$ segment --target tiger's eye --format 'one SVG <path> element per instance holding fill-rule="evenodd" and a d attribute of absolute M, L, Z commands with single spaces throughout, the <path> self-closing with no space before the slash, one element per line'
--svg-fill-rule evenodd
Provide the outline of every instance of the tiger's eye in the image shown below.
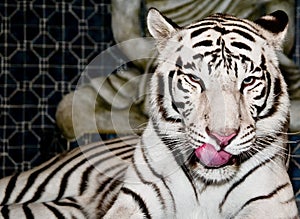
<path fill-rule="evenodd" d="M 253 77 L 247 77 L 249 78 L 245 78 L 243 81 L 243 84 L 247 86 L 248 86 L 252 85 L 255 81 L 256 79 Z"/>
<path fill-rule="evenodd" d="M 194 82 L 199 82 L 201 79 L 198 77 L 192 74 L 188 74 L 189 79 Z"/>

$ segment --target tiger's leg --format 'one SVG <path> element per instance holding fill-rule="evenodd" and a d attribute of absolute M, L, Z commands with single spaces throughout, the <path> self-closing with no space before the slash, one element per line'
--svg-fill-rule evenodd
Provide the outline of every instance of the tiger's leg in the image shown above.
<path fill-rule="evenodd" d="M 137 195 L 132 191 L 122 189 L 117 199 L 114 204 L 106 214 L 103 219 L 114 219 L 118 218 L 131 219 L 137 219 L 150 218 L 148 209 L 147 208 L 143 200 Z M 128 194 L 131 193 L 130 195 Z M 131 195 L 134 194 L 136 195 Z"/>
<path fill-rule="evenodd" d="M 275 199 L 276 200 L 271 200 L 267 201 L 263 200 L 257 200 L 252 202 L 254 203 L 250 203 L 245 207 L 233 218 L 238 219 L 269 219 L 267 218 L 274 219 L 282 219 L 280 218 L 289 219 L 297 219 L 299 218 L 298 213 L 294 205 L 293 204 L 292 200 L 288 200 L 284 203 L 281 202 Z"/>
<path fill-rule="evenodd" d="M 266 175 L 270 174 L 273 180 L 268 184 L 270 184 L 269 188 L 265 188 L 254 196 L 250 197 L 246 200 L 244 200 L 242 204 L 236 212 L 234 218 L 239 219 L 246 219 L 250 218 L 261 219 L 265 219 L 269 218 L 276 219 L 283 218 L 288 219 L 294 219 L 299 218 L 297 209 L 296 204 L 294 200 L 294 196 L 291 183 L 290 184 L 289 178 L 286 172 L 282 172 L 283 167 L 275 166 L 277 167 L 273 167 L 274 172 L 269 171 Z M 280 176 L 276 175 L 280 172 Z M 259 180 L 257 175 L 256 180 Z M 263 168 L 267 170 L 271 169 Z M 257 187 L 256 190 L 260 190 Z M 247 186 L 249 187 L 249 183 Z"/>

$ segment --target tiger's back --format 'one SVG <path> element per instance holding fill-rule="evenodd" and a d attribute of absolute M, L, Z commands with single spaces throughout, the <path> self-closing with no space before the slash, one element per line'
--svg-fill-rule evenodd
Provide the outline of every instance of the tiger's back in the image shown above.
<path fill-rule="evenodd" d="M 102 217 L 112 204 L 121 186 L 124 181 L 123 177 L 126 169 L 131 160 L 132 155 L 138 140 L 138 136 L 129 136 L 104 142 L 95 143 L 77 148 L 69 152 L 58 155 L 47 162 L 33 169 L 26 172 L 13 175 L 0 180 L 0 188 L 1 218 L 40 218 L 43 216 L 48 216 L 45 218 L 97 218 Z"/>

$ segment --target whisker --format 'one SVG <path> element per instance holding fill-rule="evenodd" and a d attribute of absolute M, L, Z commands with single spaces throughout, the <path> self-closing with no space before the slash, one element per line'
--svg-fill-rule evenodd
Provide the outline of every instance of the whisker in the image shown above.
<path fill-rule="evenodd" d="M 270 129 L 269 130 L 262 127 L 261 128 L 260 126 L 259 131 L 265 131 L 265 133 L 268 133 L 281 134 L 289 136 L 298 135 L 300 134 L 300 131 L 296 132 L 287 132 L 277 131 Z"/>
<path fill-rule="evenodd" d="M 264 149 L 269 146 L 269 147 L 272 146 L 272 147 L 276 146 L 274 147 L 280 150 L 276 151 L 276 154 L 282 158 L 282 159 L 286 159 L 288 155 L 289 157 L 290 155 L 291 154 L 284 152 L 288 149 L 278 146 L 279 145 L 274 145 L 272 144 L 266 145 L 258 143 L 259 144 L 255 144 L 255 146 L 253 148 L 256 150 L 262 151 Z"/>
<path fill-rule="evenodd" d="M 265 151 L 263 155 L 264 159 L 267 155 L 267 160 L 269 161 L 273 164 L 279 167 L 280 168 L 282 168 L 282 166 L 280 165 L 272 159 L 270 158 L 274 156 L 273 155 L 272 153 L 264 154 L 268 151 Z M 253 145 L 256 147 L 253 147 L 254 150 L 258 152 L 258 153 L 262 151 L 259 145 Z M 260 163 L 264 161 L 265 160 L 263 160 L 258 159 L 263 157 L 259 156 L 252 156 Z M 286 159 L 285 155 L 284 157 L 280 154 L 276 154 L 280 156 L 280 158 Z M 272 167 L 271 166 L 267 166 L 272 170 L 270 171 L 274 171 Z M 275 172 L 273 173 L 278 173 L 276 172 Z M 269 155 L 271 156 L 268 156 Z"/>

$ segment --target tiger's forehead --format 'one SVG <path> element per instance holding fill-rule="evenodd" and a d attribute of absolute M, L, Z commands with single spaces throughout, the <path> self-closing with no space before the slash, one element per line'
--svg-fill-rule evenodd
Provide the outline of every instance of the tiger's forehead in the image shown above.
<path fill-rule="evenodd" d="M 190 41 L 191 46 L 194 50 L 198 50 L 204 54 L 208 48 L 210 51 L 213 47 L 216 51 L 225 51 L 238 54 L 241 53 L 248 54 L 255 51 L 259 48 L 261 48 L 268 43 L 266 40 L 260 33 L 256 28 L 254 23 L 246 22 L 243 20 L 233 20 L 222 19 L 221 21 L 209 20 L 201 21 L 189 27 L 185 28 L 185 41 Z M 206 55 L 210 55 L 207 52 Z"/>
<path fill-rule="evenodd" d="M 240 69 L 247 68 L 247 65 L 258 65 L 261 61 L 261 57 L 266 48 L 267 42 L 259 32 L 255 25 L 248 21 L 240 20 L 230 16 L 227 17 L 207 19 L 191 25 L 182 30 L 175 38 L 179 41 L 173 44 L 175 50 L 174 57 L 181 57 L 181 64 L 184 66 L 197 66 L 199 69 L 205 65 L 217 72 L 221 69 L 222 71 L 233 72 L 237 78 L 237 73 L 236 69 Z M 168 58 L 171 54 L 169 52 L 167 56 Z"/>

